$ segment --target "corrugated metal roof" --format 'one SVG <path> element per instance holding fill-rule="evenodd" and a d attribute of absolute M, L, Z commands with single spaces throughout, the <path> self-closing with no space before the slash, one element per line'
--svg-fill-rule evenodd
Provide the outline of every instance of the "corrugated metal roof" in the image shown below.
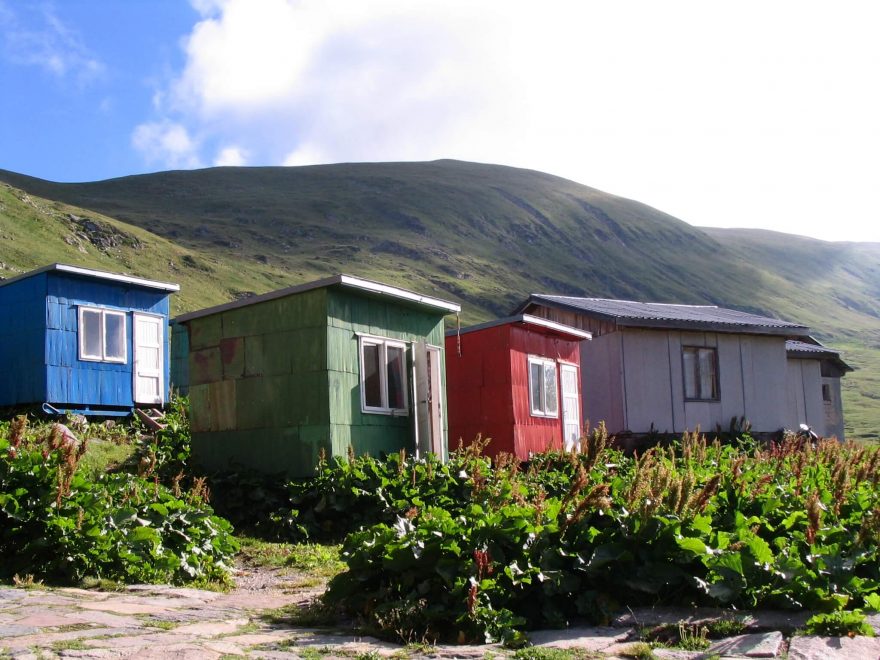
<path fill-rule="evenodd" d="M 609 299 L 532 294 L 523 308 L 530 303 L 543 303 L 583 313 L 592 317 L 616 322 L 621 326 L 656 327 L 691 329 L 712 329 L 732 331 L 739 330 L 769 334 L 807 335 L 808 328 L 802 325 L 746 312 L 714 306 L 640 302 Z"/>
<path fill-rule="evenodd" d="M 440 310 L 446 313 L 459 312 L 461 308 L 458 304 L 420 294 L 396 287 L 347 275 L 341 274 L 323 279 L 274 291 L 187 313 L 176 317 L 173 322 L 184 322 L 194 319 L 291 295 L 315 289 L 333 286 L 338 286 L 385 295 L 423 307 L 428 307 Z"/>
<path fill-rule="evenodd" d="M 58 263 L 54 263 L 6 280 L 0 281 L 0 287 L 46 272 L 61 272 L 79 276 L 129 284 L 142 287 L 158 289 L 169 292 L 177 292 L 181 288 L 178 284 L 163 282 L 81 267 Z"/>
<path fill-rule="evenodd" d="M 841 369 L 847 372 L 854 371 L 854 368 L 847 364 L 841 357 L 841 352 L 826 346 L 820 344 L 814 339 L 812 343 L 796 340 L 786 340 L 786 350 L 788 358 L 815 359 L 824 359 L 832 361 Z"/>
<path fill-rule="evenodd" d="M 786 351 L 789 352 L 808 353 L 820 355 L 839 356 L 840 352 L 825 346 L 796 340 L 786 340 Z"/>
<path fill-rule="evenodd" d="M 581 340 L 592 339 L 592 333 L 575 328 L 543 318 L 524 314 L 507 317 L 464 328 L 447 330 L 445 336 L 452 336 L 481 330 L 507 324 L 520 324 L 529 325 L 553 333 Z"/>

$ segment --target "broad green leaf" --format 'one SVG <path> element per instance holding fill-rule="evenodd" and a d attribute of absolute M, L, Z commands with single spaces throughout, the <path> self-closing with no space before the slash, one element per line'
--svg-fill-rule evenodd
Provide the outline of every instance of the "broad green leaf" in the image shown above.
<path fill-rule="evenodd" d="M 691 537 L 680 537 L 675 540 L 680 548 L 691 553 L 695 556 L 704 556 L 711 553 L 705 543 L 699 539 Z"/>

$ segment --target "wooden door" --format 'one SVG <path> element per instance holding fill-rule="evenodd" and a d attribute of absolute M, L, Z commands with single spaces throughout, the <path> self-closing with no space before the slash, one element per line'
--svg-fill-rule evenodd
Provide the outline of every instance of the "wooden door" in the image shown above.
<path fill-rule="evenodd" d="M 579 448 L 579 442 L 581 433 L 580 424 L 580 398 L 578 392 L 578 369 L 572 365 L 561 365 L 560 371 L 562 402 L 563 432 L 563 450 L 568 451 Z"/>
<path fill-rule="evenodd" d="M 133 318 L 133 399 L 135 403 L 143 404 L 160 405 L 164 404 L 164 317 L 138 313 L 134 313 Z"/>
<path fill-rule="evenodd" d="M 429 346 L 424 342 L 415 342 L 413 346 L 414 382 L 414 402 L 416 445 L 417 458 L 423 456 L 428 452 L 433 452 L 442 459 L 445 458 L 442 417 L 442 386 L 440 376 L 440 348 Z"/>

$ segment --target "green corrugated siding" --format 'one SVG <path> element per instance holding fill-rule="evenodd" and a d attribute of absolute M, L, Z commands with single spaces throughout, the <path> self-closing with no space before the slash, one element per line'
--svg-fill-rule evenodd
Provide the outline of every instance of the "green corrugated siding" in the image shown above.
<path fill-rule="evenodd" d="M 196 465 L 206 470 L 226 470 L 233 466 L 241 466 L 271 474 L 283 473 L 287 477 L 312 477 L 321 448 L 330 455 L 329 426 L 307 427 L 277 429 L 237 430 L 208 433 L 193 433 L 192 442 L 193 458 Z"/>
<path fill-rule="evenodd" d="M 325 288 L 247 306 L 189 321 L 191 347 L 189 365 L 193 414 L 193 453 L 197 463 L 213 470 L 239 464 L 270 472 L 284 472 L 292 476 L 306 476 L 313 472 L 321 447 L 330 455 L 345 456 L 351 446 L 356 453 L 377 456 L 413 447 L 413 417 L 362 413 L 360 399 L 358 333 L 412 342 L 423 340 L 442 348 L 444 343 L 442 315 L 410 307 L 377 295 Z M 411 378 L 411 352 L 408 352 L 407 380 Z M 411 399 L 411 383 L 407 382 L 407 397 Z"/>
<path fill-rule="evenodd" d="M 171 325 L 170 380 L 171 388 L 184 395 L 188 393 L 189 381 L 189 355 L 190 351 L 189 338 L 189 333 L 186 325 L 178 324 Z"/>
<path fill-rule="evenodd" d="M 403 341 L 409 344 L 423 340 L 442 349 L 444 345 L 444 328 L 442 315 L 404 305 L 397 301 L 344 290 L 331 290 L 328 297 L 328 322 L 327 335 L 330 402 L 330 417 L 334 455 L 346 455 L 350 443 L 357 455 L 368 454 L 374 456 L 413 448 L 413 415 L 397 416 L 361 412 L 358 333 Z M 407 398 L 411 399 L 412 354 L 408 350 L 407 381 Z"/>
<path fill-rule="evenodd" d="M 197 462 L 219 470 L 235 463 L 273 472 L 283 471 L 294 477 L 312 474 L 321 446 L 330 451 L 328 387 L 326 365 L 326 290 L 319 289 L 223 312 L 190 321 L 192 335 L 200 338 L 199 349 L 191 351 L 189 362 L 192 386 L 194 452 Z"/>

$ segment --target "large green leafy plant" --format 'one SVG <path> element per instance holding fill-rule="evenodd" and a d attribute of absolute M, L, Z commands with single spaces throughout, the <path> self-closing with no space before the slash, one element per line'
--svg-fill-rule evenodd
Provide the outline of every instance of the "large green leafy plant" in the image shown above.
<path fill-rule="evenodd" d="M 205 502 L 202 481 L 187 493 L 171 490 L 154 481 L 123 473 L 89 479 L 76 469 L 87 448 L 60 424 L 52 426 L 41 436 L 27 433 L 27 419 L 22 416 L 6 427 L 6 437 L 0 437 L 0 557 L 0 577 L 9 578 L 18 573 L 56 580 L 74 582 L 90 576 L 130 582 L 201 582 L 226 580 L 230 561 L 237 548 L 229 522 L 215 516 Z"/>
<path fill-rule="evenodd" d="M 880 449 L 828 441 L 815 446 L 790 438 L 765 448 L 710 443 L 693 433 L 672 447 L 653 449 L 634 459 L 609 449 L 601 427 L 590 436 L 583 454 L 538 456 L 524 469 L 508 459 L 488 470 L 484 459 L 471 455 L 453 457 L 454 470 L 442 473 L 458 496 L 443 504 L 423 499 L 403 511 L 400 505 L 382 512 L 381 523 L 349 535 L 342 552 L 350 568 L 331 583 L 326 602 L 361 618 L 384 634 L 406 638 L 423 636 L 456 640 L 516 639 L 524 629 L 541 626 L 565 626 L 578 617 L 601 621 L 624 605 L 692 603 L 743 608 L 774 607 L 831 611 L 871 605 L 880 590 Z M 414 466 L 404 465 L 400 479 L 408 479 Z M 425 492 L 443 491 L 435 485 Z"/>

